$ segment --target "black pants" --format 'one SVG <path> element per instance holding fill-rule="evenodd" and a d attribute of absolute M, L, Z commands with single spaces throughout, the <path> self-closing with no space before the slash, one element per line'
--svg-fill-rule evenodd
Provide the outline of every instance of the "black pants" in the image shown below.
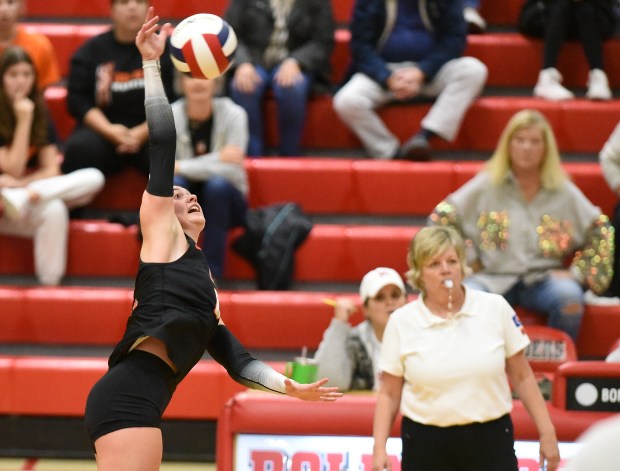
<path fill-rule="evenodd" d="M 586 1 L 562 0 L 551 0 L 550 5 L 549 17 L 547 21 L 545 35 L 543 69 L 556 66 L 559 55 L 565 40 L 578 39 L 582 45 L 590 69 L 604 69 L 602 44 L 604 39 L 614 30 L 613 11 L 608 6 L 606 0 L 590 0 Z"/>
<path fill-rule="evenodd" d="M 404 417 L 401 426 L 402 450 L 402 460 L 401 465 L 402 471 L 518 471 L 518 464 L 514 449 L 514 428 L 509 414 L 488 422 L 446 427 L 439 427 L 421 424 Z"/>
<path fill-rule="evenodd" d="M 106 176 L 119 172 L 131 165 L 145 175 L 149 175 L 149 160 L 148 145 L 144 145 L 137 154 L 118 154 L 114 145 L 99 134 L 85 126 L 81 125 L 76 128 L 66 141 L 64 151 L 64 159 L 62 165 L 62 173 L 68 173 L 83 168 L 93 167 L 98 169 Z"/>
<path fill-rule="evenodd" d="M 162 360 L 153 354 L 138 350 L 134 350 L 108 371 L 93 387 L 87 399 L 85 414 L 85 423 L 88 434 L 93 444 L 99 437 L 117 430 L 133 427 L 153 427 L 160 428 L 161 417 L 169 402 L 176 387 L 176 377 L 171 368 Z"/>

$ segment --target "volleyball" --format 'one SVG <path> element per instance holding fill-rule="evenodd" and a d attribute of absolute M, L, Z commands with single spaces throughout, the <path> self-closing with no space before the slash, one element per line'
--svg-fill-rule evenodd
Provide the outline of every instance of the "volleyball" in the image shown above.
<path fill-rule="evenodd" d="M 203 13 L 190 16 L 181 21 L 174 30 L 170 39 L 172 63 L 180 71 L 195 78 L 206 79 L 213 79 L 223 74 L 232 64 L 237 45 L 237 38 L 234 31 L 230 25 L 217 15 Z"/>

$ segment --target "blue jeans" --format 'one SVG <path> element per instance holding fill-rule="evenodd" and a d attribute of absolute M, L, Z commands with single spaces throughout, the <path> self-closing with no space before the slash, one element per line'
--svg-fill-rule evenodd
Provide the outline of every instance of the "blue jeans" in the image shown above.
<path fill-rule="evenodd" d="M 196 195 L 202 208 L 206 223 L 201 244 L 213 277 L 220 280 L 224 275 L 225 257 L 227 249 L 228 231 L 232 228 L 245 225 L 248 204 L 245 196 L 226 179 L 218 176 L 214 176 L 203 182 L 191 182 L 184 177 L 176 176 L 173 184 L 184 187 Z"/>
<path fill-rule="evenodd" d="M 306 117 L 307 103 L 311 85 L 311 80 L 309 75 L 302 73 L 303 80 L 290 87 L 282 87 L 275 82 L 274 78 L 280 66 L 268 71 L 257 65 L 256 70 L 262 81 L 257 86 L 254 93 L 248 94 L 240 92 L 233 81 L 230 91 L 230 97 L 245 110 L 248 116 L 250 136 L 247 155 L 252 156 L 265 156 L 265 146 L 264 139 L 265 133 L 263 105 L 264 97 L 268 87 L 272 89 L 277 108 L 277 121 L 279 137 L 279 156 L 296 156 L 301 154 L 300 144 Z"/>
<path fill-rule="evenodd" d="M 567 278 L 548 276 L 542 280 L 526 286 L 521 280 L 512 286 L 503 296 L 513 306 L 520 306 L 546 316 L 548 325 L 567 332 L 576 343 L 584 312 L 584 291 L 580 284 L 572 278 Z M 474 279 L 467 279 L 463 283 L 470 288 L 490 291 L 486 286 Z"/>

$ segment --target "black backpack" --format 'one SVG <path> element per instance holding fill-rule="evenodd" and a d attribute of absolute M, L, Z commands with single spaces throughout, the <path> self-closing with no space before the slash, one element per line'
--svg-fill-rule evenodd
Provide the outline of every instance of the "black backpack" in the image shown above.
<path fill-rule="evenodd" d="M 297 248 L 305 241 L 313 226 L 311 221 L 296 203 L 279 203 L 255 209 L 250 209 L 247 214 L 246 225 L 246 231 L 232 243 L 233 250 L 250 262 L 256 271 L 257 288 L 261 290 L 287 290 L 291 287 L 294 274 L 295 260 L 294 256 Z"/>

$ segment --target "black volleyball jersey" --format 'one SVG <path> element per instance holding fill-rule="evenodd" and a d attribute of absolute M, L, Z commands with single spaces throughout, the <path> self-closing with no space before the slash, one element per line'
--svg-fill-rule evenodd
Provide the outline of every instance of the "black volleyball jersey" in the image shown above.
<path fill-rule="evenodd" d="M 140 261 L 135 287 L 132 313 L 128 320 L 124 335 L 113 351 L 108 362 L 110 367 L 114 366 L 129 350 L 138 338 L 148 336 L 158 338 L 166 344 L 168 356 L 178 369 L 178 382 L 182 379 L 201 358 L 218 325 L 219 309 L 217 294 L 204 254 L 191 238 L 186 235 L 189 245 L 188 250 L 177 260 L 167 263 L 148 263 Z"/>

